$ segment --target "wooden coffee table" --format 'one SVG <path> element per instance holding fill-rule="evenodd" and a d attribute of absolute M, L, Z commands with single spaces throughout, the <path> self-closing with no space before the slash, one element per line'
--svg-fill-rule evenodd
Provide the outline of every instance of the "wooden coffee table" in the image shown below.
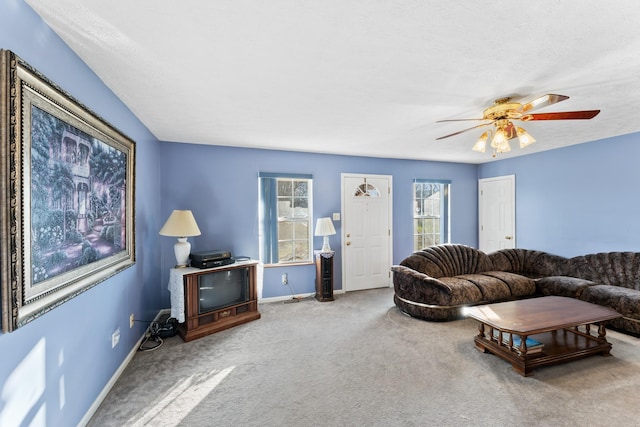
<path fill-rule="evenodd" d="M 609 357 L 612 346 L 606 339 L 605 322 L 622 316 L 612 309 L 571 298 L 554 296 L 543 297 L 484 305 L 467 308 L 467 314 L 480 322 L 478 335 L 474 339 L 476 347 L 481 351 L 492 353 L 512 363 L 513 369 L 525 377 L 533 374 L 533 368 L 571 361 L 596 354 Z M 542 349 L 540 346 L 527 348 L 527 337 L 542 344 Z M 593 335 L 591 325 L 596 325 Z"/>

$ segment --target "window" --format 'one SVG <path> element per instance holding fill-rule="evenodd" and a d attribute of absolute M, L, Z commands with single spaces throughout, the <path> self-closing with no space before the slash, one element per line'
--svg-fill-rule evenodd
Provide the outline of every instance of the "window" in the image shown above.
<path fill-rule="evenodd" d="M 366 197 L 379 198 L 380 194 L 379 190 L 374 186 L 370 184 L 366 183 L 366 179 L 364 177 L 365 183 L 358 186 L 354 194 L 354 197 Z"/>
<path fill-rule="evenodd" d="M 413 185 L 413 200 L 414 210 L 413 215 L 414 221 L 414 250 L 420 250 L 426 247 L 449 242 L 449 199 L 450 181 L 425 180 L 415 179 Z"/>
<path fill-rule="evenodd" d="M 312 175 L 265 173 L 260 172 L 259 176 L 260 212 L 260 236 L 261 260 L 266 264 L 311 262 L 313 253 L 312 246 Z"/>

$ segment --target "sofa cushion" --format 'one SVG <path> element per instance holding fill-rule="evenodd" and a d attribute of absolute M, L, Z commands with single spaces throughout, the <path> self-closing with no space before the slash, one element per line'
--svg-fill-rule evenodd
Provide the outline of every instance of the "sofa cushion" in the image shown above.
<path fill-rule="evenodd" d="M 511 297 L 514 298 L 534 295 L 536 291 L 535 281 L 532 279 L 515 273 L 504 271 L 489 271 L 482 274 L 484 275 L 491 276 L 504 282 L 509 288 Z"/>
<path fill-rule="evenodd" d="M 501 280 L 497 278 L 482 274 L 467 274 L 465 275 L 459 275 L 452 278 L 441 278 L 442 281 L 446 283 L 450 280 L 463 280 L 468 282 L 470 286 L 476 286 L 481 292 L 483 301 L 497 301 L 510 299 L 511 295 L 509 287 Z"/>
<path fill-rule="evenodd" d="M 623 316 L 640 320 L 640 291 L 617 286 L 605 285 L 594 285 L 584 289 L 580 295 L 579 299 L 596 304 L 606 306 L 615 310 Z"/>
<path fill-rule="evenodd" d="M 574 277 L 564 276 L 550 276 L 535 280 L 537 293 L 543 296 L 562 296 L 566 297 L 579 298 L 584 289 L 598 284 L 589 280 Z"/>
<path fill-rule="evenodd" d="M 615 310 L 624 317 L 607 322 L 607 325 L 614 328 L 640 337 L 640 291 L 617 286 L 605 285 L 595 285 L 584 289 L 579 299 L 589 302 L 609 307 Z"/>

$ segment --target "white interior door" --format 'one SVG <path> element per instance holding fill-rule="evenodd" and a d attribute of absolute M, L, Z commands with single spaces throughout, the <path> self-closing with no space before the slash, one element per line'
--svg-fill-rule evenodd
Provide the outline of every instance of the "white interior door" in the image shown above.
<path fill-rule="evenodd" d="M 515 175 L 504 176 L 479 180 L 479 249 L 486 253 L 507 248 L 515 248 L 516 244 L 515 233 Z"/>
<path fill-rule="evenodd" d="M 343 283 L 346 291 L 359 290 L 391 286 L 390 271 L 392 255 L 391 245 L 392 239 L 391 227 L 392 205 L 392 176 L 370 175 L 342 174 L 342 208 L 343 216 L 342 231 Z"/>

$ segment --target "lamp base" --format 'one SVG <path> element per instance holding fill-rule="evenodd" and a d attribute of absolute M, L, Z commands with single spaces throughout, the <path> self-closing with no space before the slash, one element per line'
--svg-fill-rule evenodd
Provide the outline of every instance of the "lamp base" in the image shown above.
<path fill-rule="evenodd" d="M 187 241 L 187 237 L 179 237 L 177 242 L 175 243 L 174 248 L 174 252 L 176 259 L 177 264 L 174 268 L 182 268 L 187 267 L 188 262 L 190 253 L 191 246 L 189 242 Z"/>
<path fill-rule="evenodd" d="M 331 252 L 331 249 L 329 243 L 329 237 L 327 236 L 323 236 L 323 245 L 321 251 L 322 252 Z"/>

